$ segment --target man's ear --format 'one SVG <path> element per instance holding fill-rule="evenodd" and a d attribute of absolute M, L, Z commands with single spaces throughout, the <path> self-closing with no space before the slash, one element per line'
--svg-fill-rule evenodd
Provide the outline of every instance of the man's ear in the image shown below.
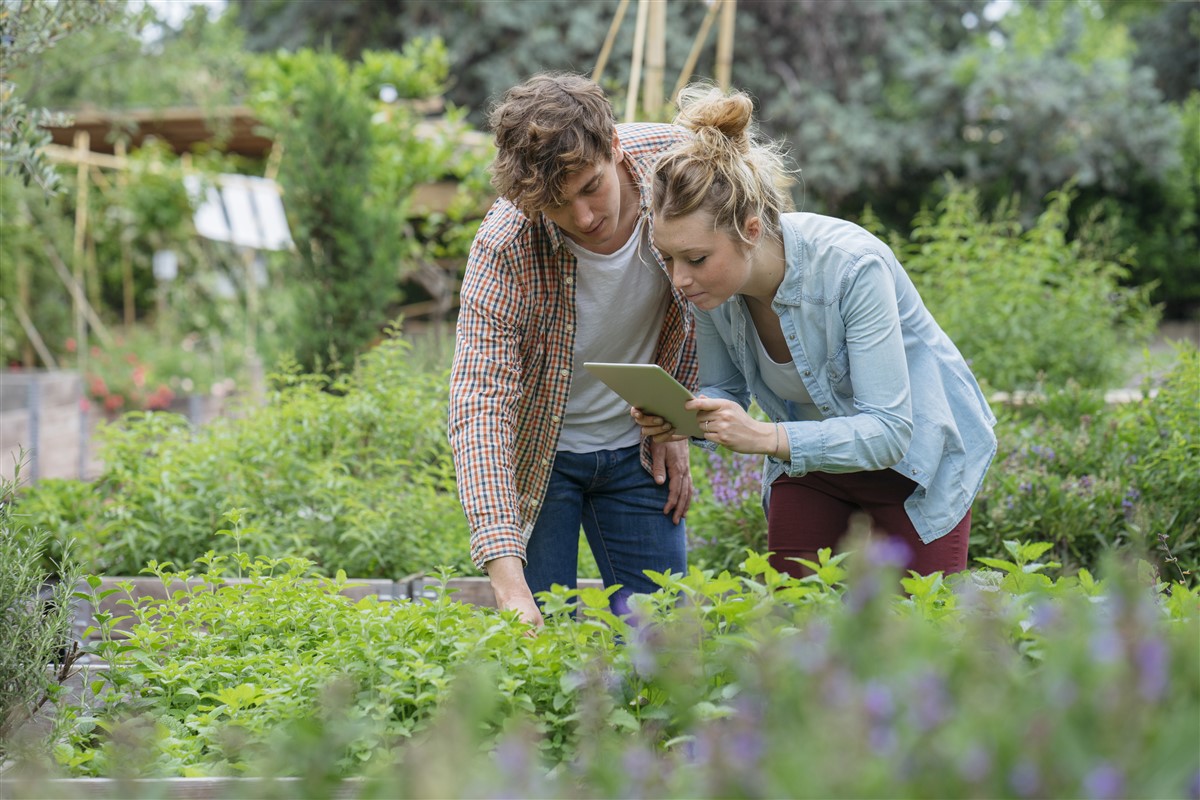
<path fill-rule="evenodd" d="M 623 158 L 623 152 L 620 146 L 619 136 L 616 130 L 614 129 L 612 141 L 612 154 L 614 163 L 620 163 Z"/>

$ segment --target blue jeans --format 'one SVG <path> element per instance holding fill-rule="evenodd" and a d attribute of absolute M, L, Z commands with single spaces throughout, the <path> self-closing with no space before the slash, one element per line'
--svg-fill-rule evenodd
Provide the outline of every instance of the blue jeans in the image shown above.
<path fill-rule="evenodd" d="M 641 465 L 638 445 L 625 448 L 584 453 L 557 452 L 543 507 L 527 545 L 525 577 L 533 594 L 550 589 L 553 584 L 576 588 L 579 535 L 581 524 L 606 587 L 619 583 L 622 587 L 610 599 L 611 606 L 619 612 L 625 610 L 629 594 L 652 592 L 658 588 L 642 570 L 681 572 L 686 570 L 685 522 L 676 523 L 662 511 L 668 500 L 668 484 L 658 485 Z"/>

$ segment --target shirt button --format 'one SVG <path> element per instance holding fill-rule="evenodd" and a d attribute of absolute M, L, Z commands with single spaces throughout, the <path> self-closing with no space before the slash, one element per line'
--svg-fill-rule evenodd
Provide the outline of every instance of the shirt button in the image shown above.
<path fill-rule="evenodd" d="M 555 423 L 561 422 L 561 418 L 557 415 L 552 415 L 551 420 Z"/>
<path fill-rule="evenodd" d="M 560 372 L 560 376 L 564 377 L 568 377 L 570 375 L 570 371 L 567 369 L 561 369 Z"/>
<path fill-rule="evenodd" d="M 794 341 L 796 337 L 795 336 L 794 334 L 790 334 L 788 337 L 788 339 Z"/>
<path fill-rule="evenodd" d="M 830 409 L 831 408 L 827 405 L 822 406 L 822 408 L 823 411 L 828 412 Z"/>
<path fill-rule="evenodd" d="M 565 278 L 565 283 L 568 285 L 572 285 L 574 281 L 573 277 L 569 276 Z"/>
<path fill-rule="evenodd" d="M 545 458 L 541 458 L 541 464 L 544 466 L 549 465 L 549 460 Z"/>
<path fill-rule="evenodd" d="M 805 369 L 804 374 L 807 377 L 811 377 L 811 373 L 812 374 L 810 370 L 806 370 Z"/>

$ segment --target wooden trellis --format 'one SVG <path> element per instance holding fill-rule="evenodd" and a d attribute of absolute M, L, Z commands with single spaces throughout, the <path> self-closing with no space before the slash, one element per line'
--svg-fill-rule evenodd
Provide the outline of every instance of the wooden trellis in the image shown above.
<path fill-rule="evenodd" d="M 631 122 L 636 118 L 640 88 L 642 112 L 649 118 L 657 118 L 662 114 L 665 103 L 663 93 L 665 69 L 665 52 L 667 0 L 638 0 L 630 74 L 624 112 L 624 121 Z M 732 61 L 735 26 L 736 0 L 705 0 L 708 7 L 687 59 L 669 96 L 671 102 L 692 77 L 701 52 L 707 41 L 714 22 L 720 17 L 716 55 L 715 80 L 723 90 L 731 87 Z M 592 79 L 600 82 L 617 35 L 631 0 L 620 0 L 592 73 Z"/>

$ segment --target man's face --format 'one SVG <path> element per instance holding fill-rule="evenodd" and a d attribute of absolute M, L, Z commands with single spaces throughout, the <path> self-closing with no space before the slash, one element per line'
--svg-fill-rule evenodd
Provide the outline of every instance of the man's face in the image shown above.
<path fill-rule="evenodd" d="M 603 254 L 614 252 L 624 244 L 626 237 L 618 237 L 621 217 L 620 151 L 614 146 L 612 158 L 602 163 L 585 168 L 570 175 L 565 183 L 563 204 L 543 209 L 543 213 L 564 233 L 587 250 Z"/>

